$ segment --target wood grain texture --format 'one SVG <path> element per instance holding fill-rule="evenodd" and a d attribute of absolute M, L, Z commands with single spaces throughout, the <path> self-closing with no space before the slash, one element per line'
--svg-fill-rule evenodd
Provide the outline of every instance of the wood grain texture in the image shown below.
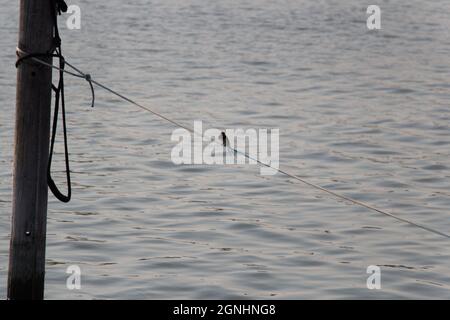
<path fill-rule="evenodd" d="M 41 66 L 29 59 L 20 64 L 17 71 L 16 111 L 12 217 L 12 224 L 8 281 L 8 299 L 43 299 L 44 291 L 45 259 L 47 204 L 47 165 L 49 149 L 51 90 L 52 71 L 47 67 Z M 28 53 L 46 52 L 52 47 L 52 33 L 51 0 L 20 0 L 19 48 Z M 51 58 L 46 58 L 47 62 L 51 63 Z"/>

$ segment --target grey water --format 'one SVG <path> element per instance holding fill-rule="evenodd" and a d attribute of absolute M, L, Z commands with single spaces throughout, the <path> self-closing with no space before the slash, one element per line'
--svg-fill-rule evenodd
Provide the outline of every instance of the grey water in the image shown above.
<path fill-rule="evenodd" d="M 66 27 L 67 13 L 59 18 L 65 58 L 101 82 L 166 115 L 191 127 L 194 120 L 203 120 L 205 128 L 280 128 L 280 167 L 312 182 L 422 224 L 450 234 L 450 19 L 449 1 L 381 1 L 381 30 L 367 30 L 367 3 L 355 0 L 236 0 L 224 1 L 174 0 L 68 1 L 81 7 L 81 30 L 71 30 Z M 65 77 L 73 199 L 66 205 L 49 196 L 45 298 L 50 299 L 193 299 L 202 298 L 347 299 L 450 299 L 450 247 L 448 239 L 326 195 L 283 175 L 261 176 L 256 165 L 173 165 L 170 156 L 174 143 L 170 138 L 175 127 L 97 87 L 95 108 L 90 109 L 90 90 L 85 80 Z M 0 297 L 5 298 L 10 230 L 16 70 L 14 66 L 18 23 L 18 2 L 3 1 L 0 11 Z M 81 290 L 66 289 L 66 268 L 77 264 L 81 270 Z M 62 135 L 58 136 L 54 167 L 57 183 L 64 186 Z M 370 264 L 381 267 L 381 289 L 368 290 L 366 283 Z"/>

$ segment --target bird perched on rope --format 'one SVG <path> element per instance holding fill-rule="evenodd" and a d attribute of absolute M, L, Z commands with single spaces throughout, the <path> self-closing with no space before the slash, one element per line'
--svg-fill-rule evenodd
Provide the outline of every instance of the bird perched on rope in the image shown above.
<path fill-rule="evenodd" d="M 225 147 L 230 146 L 229 140 L 228 139 L 225 133 L 225 132 L 222 131 L 220 137 L 223 143 L 224 148 Z"/>

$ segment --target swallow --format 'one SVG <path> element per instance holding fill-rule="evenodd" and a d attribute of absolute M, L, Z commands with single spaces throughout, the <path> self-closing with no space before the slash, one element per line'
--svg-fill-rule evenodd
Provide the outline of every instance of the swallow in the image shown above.
<path fill-rule="evenodd" d="M 227 137 L 225 133 L 226 132 L 221 132 L 221 136 L 220 136 L 222 140 L 224 148 L 225 147 L 227 147 L 227 142 L 229 146 L 229 142 Z"/>

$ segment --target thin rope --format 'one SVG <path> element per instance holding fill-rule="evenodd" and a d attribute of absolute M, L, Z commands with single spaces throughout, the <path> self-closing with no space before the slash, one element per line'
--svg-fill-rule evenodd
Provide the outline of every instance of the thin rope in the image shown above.
<path fill-rule="evenodd" d="M 365 208 L 379 213 L 397 220 L 411 225 L 432 233 L 448 238 L 450 238 L 450 235 L 429 227 L 398 216 L 384 210 L 379 209 L 371 205 L 349 197 L 338 193 L 308 181 L 284 170 L 272 166 L 252 157 L 248 154 L 240 151 L 223 142 L 223 146 L 234 152 L 238 153 L 249 159 L 254 161 L 263 166 L 270 168 L 302 183 L 315 189 L 329 194 L 335 197 Z M 107 91 L 136 106 L 144 110 L 149 112 L 158 117 L 190 132 L 197 135 L 202 136 L 202 134 L 197 132 L 190 128 L 155 111 L 141 104 L 106 86 L 91 78 L 90 74 L 86 74 L 67 62 L 65 63 L 77 72 L 76 73 L 63 69 L 32 56 L 33 60 L 49 67 L 66 73 L 75 77 L 86 79 L 89 83 L 93 83 Z"/>
<path fill-rule="evenodd" d="M 301 182 L 311 187 L 316 189 L 327 193 L 336 197 L 377 212 L 393 218 L 420 228 L 437 234 L 445 237 L 450 238 L 450 236 L 444 233 L 426 226 L 422 225 L 398 216 L 383 210 L 377 208 L 365 203 L 325 188 L 321 186 L 308 181 L 281 169 L 276 169 L 271 166 L 241 152 L 233 148 L 229 147 L 232 150 L 238 153 L 242 154 L 248 158 L 255 161 L 264 166 L 274 169 L 283 174 Z"/>

